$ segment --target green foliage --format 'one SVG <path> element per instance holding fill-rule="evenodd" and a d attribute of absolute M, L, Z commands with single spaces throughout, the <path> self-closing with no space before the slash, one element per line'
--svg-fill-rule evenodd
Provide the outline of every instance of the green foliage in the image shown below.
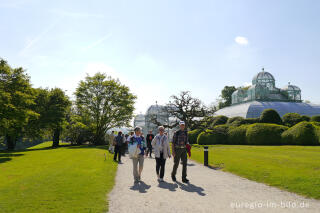
<path fill-rule="evenodd" d="M 260 118 L 248 118 L 244 119 L 245 120 L 241 123 L 244 124 L 251 124 L 260 123 Z"/>
<path fill-rule="evenodd" d="M 220 95 L 222 99 L 222 100 L 223 101 L 219 102 L 219 109 L 229 106 L 232 104 L 232 97 L 233 91 L 234 93 L 237 89 L 233 86 L 225 86 L 223 90 L 221 91 L 221 95 Z"/>
<path fill-rule="evenodd" d="M 229 144 L 239 145 L 243 145 L 247 144 L 247 142 L 246 133 L 249 126 L 250 125 L 243 125 L 239 126 L 229 130 L 228 137 Z"/>
<path fill-rule="evenodd" d="M 282 140 L 284 144 L 295 145 L 320 145 L 319 140 L 320 140 L 319 133 L 319 127 L 309 122 L 304 121 L 297 124 L 286 131 L 282 134 Z"/>
<path fill-rule="evenodd" d="M 87 117 L 89 120 L 89 127 L 94 134 L 93 141 L 94 144 L 101 144 L 105 143 L 105 134 L 107 130 L 115 127 L 128 126 L 133 116 L 135 96 L 130 92 L 128 87 L 122 84 L 117 80 L 111 78 L 102 73 L 98 73 L 91 77 L 87 75 L 85 81 L 81 81 L 75 93 L 76 97 L 76 103 L 77 109 L 81 115 Z"/>
<path fill-rule="evenodd" d="M 309 121 L 307 122 L 311 121 L 311 117 L 304 115 L 301 116 L 302 121 Z"/>
<path fill-rule="evenodd" d="M 228 144 L 228 132 L 230 127 L 227 125 L 217 125 L 219 126 L 215 126 L 212 130 L 208 130 L 199 134 L 197 141 L 199 145 L 204 145 L 223 144 Z"/>
<path fill-rule="evenodd" d="M 263 123 L 269 123 L 278 124 L 282 124 L 282 120 L 280 116 L 276 110 L 272 109 L 265 109 L 262 113 L 260 117 L 260 122 Z"/>
<path fill-rule="evenodd" d="M 243 117 L 237 116 L 238 117 L 233 117 L 228 119 L 227 124 L 236 126 L 240 126 L 242 123 L 243 125 L 243 123 L 245 119 Z"/>
<path fill-rule="evenodd" d="M 310 121 L 320 122 L 320 115 L 314 115 L 316 116 L 312 116 Z"/>
<path fill-rule="evenodd" d="M 221 115 L 219 116 L 214 117 L 214 119 L 212 125 L 213 126 L 222 125 L 227 123 L 228 119 L 228 117 Z"/>
<path fill-rule="evenodd" d="M 0 59 L 0 126 L 0 135 L 4 135 L 6 137 L 8 148 L 10 150 L 14 149 L 17 139 L 22 136 L 24 130 L 28 123 L 29 119 L 33 119 L 39 116 L 36 112 L 31 109 L 34 104 L 34 91 L 31 86 L 29 77 L 22 68 L 12 68 L 8 65 L 6 61 Z"/>
<path fill-rule="evenodd" d="M 284 115 L 282 119 L 283 120 L 283 124 L 289 127 L 291 127 L 303 121 L 303 120 L 302 116 L 297 113 L 288 113 Z M 306 119 L 305 117 L 304 119 Z"/>
<path fill-rule="evenodd" d="M 256 123 L 258 124 L 253 124 L 248 127 L 246 134 L 246 136 L 248 144 L 253 145 L 281 145 L 281 135 L 284 131 L 288 129 L 288 127 L 274 124 L 262 123 Z"/>
<path fill-rule="evenodd" d="M 202 132 L 200 129 L 194 129 L 196 130 L 188 131 L 188 135 L 189 143 L 192 144 L 196 144 L 197 142 L 198 135 Z"/>

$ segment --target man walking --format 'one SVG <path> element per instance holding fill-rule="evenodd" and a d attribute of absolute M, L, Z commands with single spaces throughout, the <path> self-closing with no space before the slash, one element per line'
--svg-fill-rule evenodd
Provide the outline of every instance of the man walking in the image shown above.
<path fill-rule="evenodd" d="M 173 181 L 176 181 L 176 174 L 180 159 L 181 159 L 183 167 L 182 172 L 182 182 L 187 183 L 189 183 L 189 180 L 187 178 L 187 151 L 186 146 L 188 143 L 188 135 L 186 130 L 185 129 L 185 124 L 184 120 L 179 122 L 180 129 L 174 133 L 172 145 L 172 155 L 174 158 L 174 164 L 173 169 L 171 175 Z"/>
<path fill-rule="evenodd" d="M 114 140 L 115 146 L 114 157 L 114 161 L 116 161 L 117 157 L 118 154 L 118 163 L 121 163 L 121 154 L 122 156 L 121 150 L 122 152 L 121 148 L 123 145 L 124 138 L 121 131 L 119 131 L 118 136 L 116 136 Z"/>
<path fill-rule="evenodd" d="M 153 156 L 151 156 L 152 152 L 152 144 L 151 144 L 154 137 L 154 135 L 153 135 L 151 130 L 150 129 L 149 133 L 148 133 L 146 138 L 147 146 L 146 156 L 148 156 L 148 153 L 150 158 Z"/>
<path fill-rule="evenodd" d="M 109 151 L 110 153 L 114 153 L 114 144 L 113 146 L 115 135 L 114 137 L 114 132 L 113 130 L 109 136 Z"/>

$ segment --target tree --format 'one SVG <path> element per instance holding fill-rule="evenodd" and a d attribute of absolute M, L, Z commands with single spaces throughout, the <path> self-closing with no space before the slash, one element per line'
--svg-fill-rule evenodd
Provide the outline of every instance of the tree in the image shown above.
<path fill-rule="evenodd" d="M 0 126 L 0 135 L 4 135 L 7 143 L 8 150 L 13 150 L 19 137 L 21 137 L 24 130 L 30 119 L 34 119 L 40 115 L 32 110 L 32 106 L 34 103 L 34 91 L 31 86 L 29 77 L 22 68 L 11 68 L 4 59 L 0 59 Z"/>
<path fill-rule="evenodd" d="M 197 120 L 199 120 L 205 116 L 209 113 L 210 113 L 207 107 L 203 104 L 201 100 L 196 98 L 192 97 L 190 92 L 188 91 L 183 91 L 178 95 L 173 95 L 169 98 L 172 100 L 168 103 L 164 109 L 168 113 L 168 117 L 171 117 L 177 119 L 171 124 L 163 124 L 159 123 L 155 118 L 152 122 L 158 125 L 162 125 L 166 128 L 172 128 L 177 126 L 179 122 L 180 121 L 184 121 L 186 125 L 187 128 L 191 129 L 195 129 L 198 123 Z"/>
<path fill-rule="evenodd" d="M 76 107 L 83 116 L 87 116 L 90 120 L 90 128 L 93 132 L 94 135 L 93 140 L 93 144 L 104 144 L 105 135 L 106 131 L 114 127 L 129 126 L 129 123 L 133 117 L 134 105 L 136 97 L 130 92 L 128 87 L 122 84 L 118 81 L 101 73 L 96 73 L 93 77 L 87 76 L 85 80 L 80 82 L 78 87 L 75 92 L 76 98 Z"/>
<path fill-rule="evenodd" d="M 221 109 L 225 107 L 230 106 L 232 103 L 232 97 L 233 91 L 234 93 L 237 89 L 233 86 L 225 86 L 223 90 L 221 91 L 221 95 L 219 96 L 223 99 L 219 102 L 219 109 Z"/>

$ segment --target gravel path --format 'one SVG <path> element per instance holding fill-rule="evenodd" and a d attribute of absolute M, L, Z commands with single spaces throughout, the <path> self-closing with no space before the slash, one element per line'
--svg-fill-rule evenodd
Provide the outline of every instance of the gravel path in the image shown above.
<path fill-rule="evenodd" d="M 285 192 L 273 187 L 251 181 L 226 172 L 210 169 L 192 161 L 188 160 L 188 177 L 191 184 L 183 184 L 181 181 L 181 164 L 177 173 L 177 183 L 172 182 L 170 175 L 173 165 L 173 159 L 168 159 L 166 163 L 166 172 L 164 178 L 166 182 L 158 183 L 155 172 L 155 159 L 146 158 L 144 164 L 144 169 L 142 175 L 142 182 L 135 185 L 133 181 L 132 168 L 132 161 L 127 157 L 123 157 L 123 163 L 118 166 L 115 186 L 109 196 L 109 212 L 112 213 L 170 213 L 190 213 L 200 213 L 215 212 L 219 213 L 232 212 L 281 212 L 292 212 L 297 213 L 305 212 L 320 213 L 320 201 L 311 199 L 304 198 L 293 193 Z M 288 206 L 285 209 L 284 205 Z"/>

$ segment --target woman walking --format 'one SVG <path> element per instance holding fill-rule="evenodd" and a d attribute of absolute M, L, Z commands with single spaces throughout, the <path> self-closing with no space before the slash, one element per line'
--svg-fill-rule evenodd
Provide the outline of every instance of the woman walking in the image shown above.
<path fill-rule="evenodd" d="M 144 157 L 144 152 L 146 148 L 146 146 L 145 142 L 141 136 L 141 131 L 143 130 L 139 127 L 135 127 L 134 131 L 134 135 L 130 138 L 130 142 L 129 142 L 131 146 L 136 146 L 139 150 L 140 148 L 140 152 L 137 157 L 133 157 L 132 159 L 133 163 L 133 170 L 134 182 L 137 183 L 140 181 L 141 181 L 141 174 L 143 169 Z M 138 168 L 138 163 L 139 165 L 139 171 Z"/>
<path fill-rule="evenodd" d="M 159 134 L 156 135 L 152 142 L 152 146 L 154 149 L 155 156 L 156 160 L 156 172 L 158 179 L 158 181 L 163 182 L 163 179 L 165 171 L 165 167 L 166 159 L 171 157 L 170 152 L 170 148 L 168 140 L 168 138 L 164 133 L 164 127 L 162 126 L 158 126 Z"/>

